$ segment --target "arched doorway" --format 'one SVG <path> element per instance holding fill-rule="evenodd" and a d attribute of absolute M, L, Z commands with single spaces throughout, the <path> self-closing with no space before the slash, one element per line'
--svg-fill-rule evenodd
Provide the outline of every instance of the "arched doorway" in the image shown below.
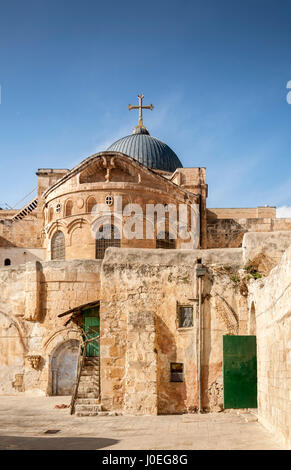
<path fill-rule="evenodd" d="M 75 381 L 77 365 L 79 346 L 79 340 L 73 339 L 62 343 L 56 347 L 54 351 L 51 359 L 52 389 L 52 395 L 71 395 Z"/>

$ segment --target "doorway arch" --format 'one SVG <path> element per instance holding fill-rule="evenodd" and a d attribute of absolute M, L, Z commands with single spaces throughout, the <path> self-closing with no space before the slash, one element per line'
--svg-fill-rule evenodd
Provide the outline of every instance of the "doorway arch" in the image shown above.
<path fill-rule="evenodd" d="M 79 345 L 79 341 L 75 339 L 70 339 L 58 345 L 55 349 L 51 357 L 51 373 L 52 395 L 58 396 L 63 395 L 71 395 L 75 381 L 78 357 Z"/>

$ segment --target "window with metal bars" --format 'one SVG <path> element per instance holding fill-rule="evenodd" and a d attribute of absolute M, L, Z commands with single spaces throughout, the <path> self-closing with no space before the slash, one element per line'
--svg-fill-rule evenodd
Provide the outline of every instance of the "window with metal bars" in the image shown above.
<path fill-rule="evenodd" d="M 121 243 L 119 230 L 113 225 L 107 225 L 100 227 L 99 232 L 102 234 L 100 238 L 96 237 L 96 259 L 103 259 L 105 254 L 105 250 L 109 247 L 116 247 L 120 248 Z"/>
<path fill-rule="evenodd" d="M 159 232 L 157 236 L 156 243 L 156 248 L 171 249 L 175 249 L 176 247 L 175 239 L 171 238 L 169 232 Z"/>
<path fill-rule="evenodd" d="M 65 238 L 63 232 L 59 231 L 53 235 L 51 242 L 51 258 L 52 260 L 61 259 L 65 259 Z"/>

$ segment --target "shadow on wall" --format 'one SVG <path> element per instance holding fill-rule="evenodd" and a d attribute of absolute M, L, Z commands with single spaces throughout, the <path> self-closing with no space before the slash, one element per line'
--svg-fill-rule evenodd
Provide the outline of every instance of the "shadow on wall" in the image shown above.
<path fill-rule="evenodd" d="M 171 362 L 178 362 L 177 357 L 177 350 L 175 342 L 175 338 L 163 320 L 159 317 L 157 317 L 156 332 L 157 330 L 157 347 L 158 351 L 157 366 L 158 370 L 157 377 L 157 402 L 158 414 L 172 414 L 186 412 L 186 404 L 187 394 L 185 381 L 181 382 L 171 382 L 170 366 Z"/>

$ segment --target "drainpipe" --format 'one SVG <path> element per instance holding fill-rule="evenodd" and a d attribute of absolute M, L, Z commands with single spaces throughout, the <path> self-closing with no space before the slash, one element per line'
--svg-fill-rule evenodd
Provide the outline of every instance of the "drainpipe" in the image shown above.
<path fill-rule="evenodd" d="M 206 273 L 206 268 L 202 264 L 201 259 L 197 259 L 196 270 L 196 275 L 198 278 L 198 373 L 199 395 L 199 413 L 202 413 L 202 355 L 203 341 L 202 330 L 203 323 L 202 318 L 202 278 Z"/>

